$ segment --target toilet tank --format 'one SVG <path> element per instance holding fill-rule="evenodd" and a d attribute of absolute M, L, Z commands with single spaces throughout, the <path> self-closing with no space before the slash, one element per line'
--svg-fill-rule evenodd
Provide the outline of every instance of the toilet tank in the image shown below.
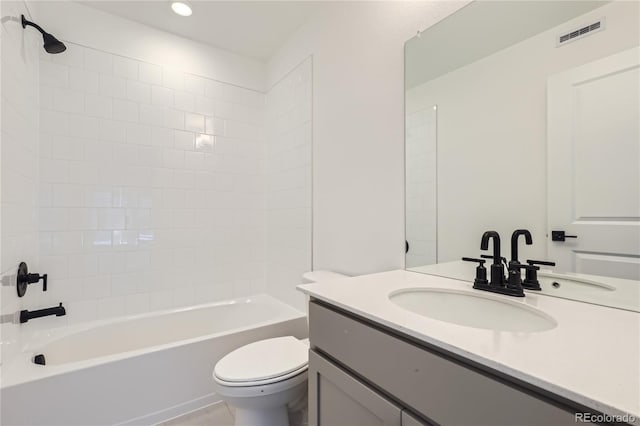
<path fill-rule="evenodd" d="M 313 271 L 305 272 L 302 276 L 302 283 L 304 284 L 340 279 L 349 277 L 346 275 L 330 271 L 322 270 Z"/>
<path fill-rule="evenodd" d="M 339 279 L 347 278 L 350 276 L 330 271 L 322 270 L 316 270 L 303 273 L 302 278 L 302 284 L 306 284 Z M 305 313 L 307 317 L 307 321 L 308 323 L 308 318 L 309 296 L 305 294 Z"/>

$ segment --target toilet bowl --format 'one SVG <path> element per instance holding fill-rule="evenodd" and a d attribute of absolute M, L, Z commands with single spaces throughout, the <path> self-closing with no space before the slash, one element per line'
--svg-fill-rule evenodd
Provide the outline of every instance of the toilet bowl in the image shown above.
<path fill-rule="evenodd" d="M 215 366 L 213 374 L 215 392 L 231 406 L 235 408 L 235 426 L 289 426 L 288 410 L 296 411 L 306 407 L 308 354 L 309 343 L 308 339 L 298 339 L 292 336 L 285 336 L 254 342 L 234 350 L 222 358 Z M 328 279 L 346 278 L 346 276 L 325 271 L 314 271 L 303 276 L 303 282 L 313 282 Z"/>
<path fill-rule="evenodd" d="M 289 408 L 306 397 L 307 383 L 308 340 L 299 340 L 292 336 L 286 336 L 258 341 L 239 348 L 225 356 L 216 364 L 213 375 L 215 392 L 230 405 L 235 407 L 235 425 L 240 426 L 285 426 L 289 424 L 288 417 Z"/>

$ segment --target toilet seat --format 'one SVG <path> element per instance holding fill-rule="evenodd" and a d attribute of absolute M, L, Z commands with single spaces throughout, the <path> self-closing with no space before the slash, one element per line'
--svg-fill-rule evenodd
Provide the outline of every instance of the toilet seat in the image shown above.
<path fill-rule="evenodd" d="M 272 395 L 288 391 L 301 386 L 305 389 L 308 376 L 306 367 L 302 372 L 296 375 L 270 383 L 253 383 L 252 385 L 236 383 L 226 382 L 221 381 L 214 376 L 214 388 L 215 392 L 225 399 L 235 398 L 237 403 L 237 399 L 263 398 Z"/>
<path fill-rule="evenodd" d="M 304 366 L 298 370 L 292 372 L 284 375 L 271 378 L 259 381 L 250 381 L 240 382 L 226 381 L 221 379 L 214 374 L 214 381 L 223 386 L 232 387 L 249 387 L 262 386 L 282 382 L 300 375 L 304 373 L 308 370 L 308 366 Z"/>
<path fill-rule="evenodd" d="M 218 384 L 230 387 L 241 387 L 260 386 L 284 381 L 305 372 L 308 367 L 308 345 L 292 336 L 284 336 L 255 342 L 239 348 L 231 352 L 220 360 L 215 366 L 213 377 Z"/>

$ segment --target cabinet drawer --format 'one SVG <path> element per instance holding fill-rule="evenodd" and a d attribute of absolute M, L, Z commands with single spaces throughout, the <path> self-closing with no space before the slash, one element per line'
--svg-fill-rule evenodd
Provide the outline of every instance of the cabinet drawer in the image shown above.
<path fill-rule="evenodd" d="M 401 426 L 402 409 L 310 349 L 308 374 L 309 382 L 309 426 Z"/>
<path fill-rule="evenodd" d="M 309 308 L 311 347 L 325 353 L 389 394 L 406 406 L 437 423 L 444 425 L 500 425 L 511 426 L 516 424 L 520 426 L 547 424 L 552 425 L 575 425 L 574 414 L 563 406 L 557 406 L 523 390 L 500 382 L 486 375 L 373 327 L 325 307 L 312 301 Z"/>

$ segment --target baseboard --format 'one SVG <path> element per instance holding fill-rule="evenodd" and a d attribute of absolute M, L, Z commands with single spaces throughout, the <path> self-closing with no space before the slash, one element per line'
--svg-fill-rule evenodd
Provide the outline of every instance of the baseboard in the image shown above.
<path fill-rule="evenodd" d="M 179 417 L 215 404 L 222 403 L 222 400 L 214 393 L 189 401 L 152 413 L 134 418 L 118 424 L 117 426 L 152 426 Z"/>

